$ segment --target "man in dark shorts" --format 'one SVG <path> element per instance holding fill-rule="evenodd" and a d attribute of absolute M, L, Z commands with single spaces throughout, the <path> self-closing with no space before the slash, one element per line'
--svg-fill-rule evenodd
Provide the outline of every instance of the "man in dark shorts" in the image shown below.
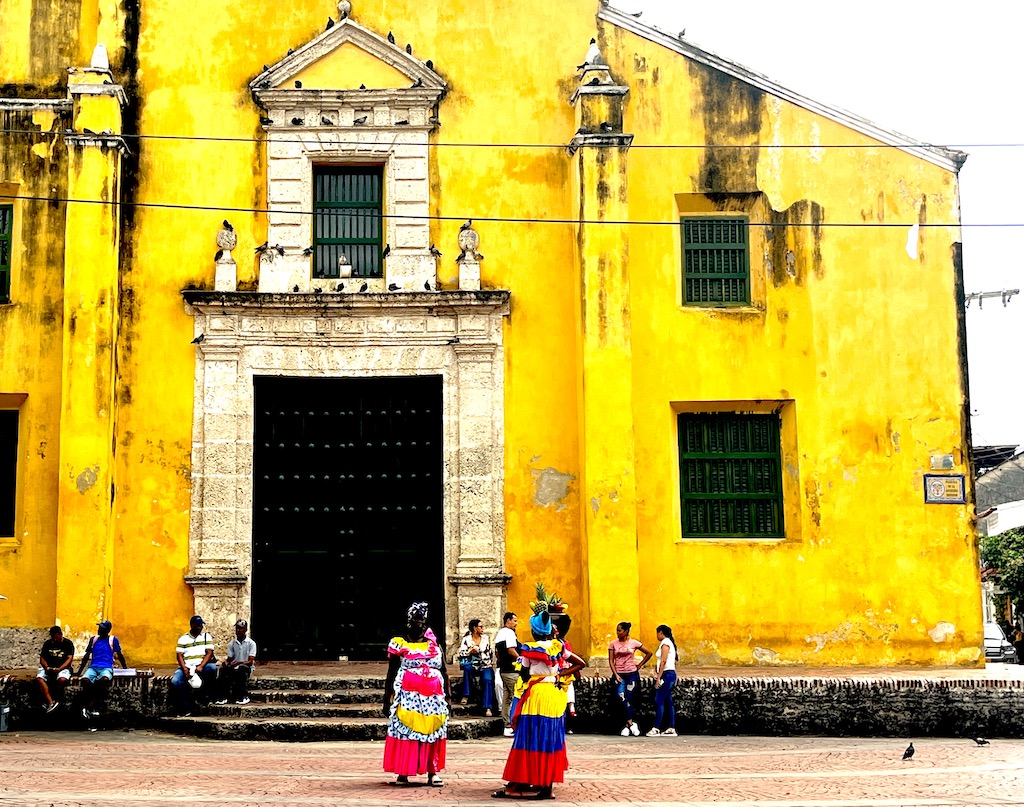
<path fill-rule="evenodd" d="M 74 655 L 74 645 L 70 640 L 63 637 L 62 630 L 59 626 L 53 626 L 49 632 L 50 638 L 44 643 L 40 652 L 40 665 L 37 675 L 37 680 L 46 703 L 44 707 L 47 713 L 51 713 L 61 705 L 65 686 L 69 682 Z"/>

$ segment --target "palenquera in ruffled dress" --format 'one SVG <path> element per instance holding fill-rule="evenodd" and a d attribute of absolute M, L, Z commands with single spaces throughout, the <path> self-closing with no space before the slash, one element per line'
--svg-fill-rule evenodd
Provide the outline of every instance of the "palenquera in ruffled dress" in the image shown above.
<path fill-rule="evenodd" d="M 426 628 L 420 641 L 412 641 L 406 636 L 395 636 L 388 645 L 390 691 L 386 691 L 385 698 L 391 698 L 383 765 L 384 770 L 398 774 L 400 783 L 404 783 L 405 777 L 426 773 L 431 784 L 442 784 L 436 775 L 444 768 L 449 710 L 446 694 L 446 676 L 442 650 L 432 630 Z M 426 622 L 426 604 L 417 602 L 410 610 L 410 628 L 415 616 Z"/>

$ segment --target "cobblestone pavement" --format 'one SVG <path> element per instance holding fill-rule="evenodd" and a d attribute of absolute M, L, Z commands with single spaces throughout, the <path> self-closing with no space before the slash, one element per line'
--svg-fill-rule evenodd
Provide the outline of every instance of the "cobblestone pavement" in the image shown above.
<path fill-rule="evenodd" d="M 743 807 L 926 807 L 1024 804 L 1024 741 L 995 740 L 981 748 L 970 740 L 922 739 L 914 742 L 918 754 L 909 762 L 901 761 L 906 741 L 885 739 L 709 737 L 629 738 L 570 736 L 570 767 L 565 784 L 555 787 L 556 805 L 707 805 Z M 36 733 L 0 734 L 0 805 L 282 805 L 493 805 L 489 793 L 500 785 L 500 775 L 510 741 L 503 738 L 449 743 L 444 788 L 394 788 L 381 770 L 382 743 L 325 743 L 293 744 L 200 741 L 145 731 L 86 733 Z"/>

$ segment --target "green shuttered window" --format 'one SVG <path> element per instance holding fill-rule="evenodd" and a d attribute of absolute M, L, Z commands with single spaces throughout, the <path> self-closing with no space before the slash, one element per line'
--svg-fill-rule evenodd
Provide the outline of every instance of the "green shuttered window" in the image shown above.
<path fill-rule="evenodd" d="M 780 435 L 780 417 L 774 414 L 684 413 L 678 415 L 678 428 L 682 533 L 684 538 L 784 538 Z"/>
<path fill-rule="evenodd" d="M 11 537 L 15 535 L 15 518 L 16 484 L 19 410 L 0 410 L 0 537 Z"/>
<path fill-rule="evenodd" d="M 0 302 L 9 302 L 10 298 L 11 263 L 13 219 L 13 205 L 0 205 Z"/>
<path fill-rule="evenodd" d="M 683 217 L 681 221 L 684 268 L 684 303 L 689 305 L 722 306 L 749 304 L 750 300 L 748 221 L 746 217 Z"/>
<path fill-rule="evenodd" d="M 352 277 L 383 277 L 382 204 L 383 166 L 316 166 L 314 170 L 314 257 L 313 276 L 317 278 L 339 278 L 339 258 L 343 253 L 352 265 Z"/>

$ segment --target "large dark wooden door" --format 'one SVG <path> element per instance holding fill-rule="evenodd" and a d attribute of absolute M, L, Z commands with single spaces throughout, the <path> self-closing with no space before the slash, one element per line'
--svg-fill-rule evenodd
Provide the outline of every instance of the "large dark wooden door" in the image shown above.
<path fill-rule="evenodd" d="M 442 379 L 438 375 L 391 378 L 304 378 L 259 376 L 255 378 L 252 620 L 262 659 L 294 660 L 383 659 L 387 641 L 404 624 L 406 608 L 412 599 L 430 602 L 430 622 L 443 637 L 443 596 Z"/>

